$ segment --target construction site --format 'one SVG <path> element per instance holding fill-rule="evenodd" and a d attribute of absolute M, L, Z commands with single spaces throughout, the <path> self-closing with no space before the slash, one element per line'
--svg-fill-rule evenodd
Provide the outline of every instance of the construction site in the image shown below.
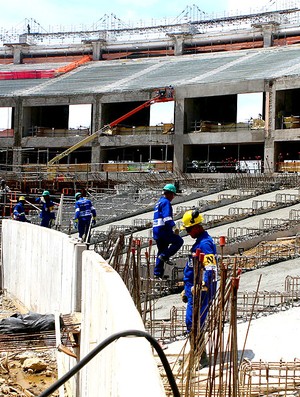
<path fill-rule="evenodd" d="M 105 16 L 93 30 L 47 32 L 34 20 L 27 19 L 17 32 L 13 29 L 0 32 L 0 78 L 1 140 L 0 165 L 6 180 L 59 183 L 67 186 L 70 179 L 101 182 L 125 173 L 176 172 L 203 174 L 212 173 L 246 173 L 299 172 L 298 128 L 299 124 L 298 100 L 299 96 L 299 9 L 295 5 L 272 1 L 257 14 L 241 15 L 225 15 L 221 18 L 205 15 L 195 6 L 189 7 L 172 23 L 130 27 L 114 16 Z M 167 104 L 150 102 L 165 88 L 172 88 L 171 106 L 167 120 L 152 122 L 153 106 Z M 89 116 L 72 125 L 70 117 L 74 112 L 79 114 L 83 106 Z M 65 156 L 56 157 L 66 150 Z"/>
<path fill-rule="evenodd" d="M 151 335 L 160 343 L 170 364 L 179 395 L 170 386 L 169 381 L 158 357 L 156 359 L 166 395 L 198 396 L 205 395 L 288 395 L 300 388 L 298 350 L 293 351 L 295 357 L 286 361 L 283 355 L 281 360 L 269 362 L 263 357 L 258 362 L 254 358 L 261 355 L 256 349 L 254 357 L 249 355 L 249 348 L 245 349 L 248 334 L 238 338 L 239 326 L 248 326 L 249 339 L 256 322 L 263 318 L 269 318 L 291 310 L 299 310 L 299 256 L 300 248 L 299 229 L 300 201 L 298 176 L 271 176 L 245 175 L 211 180 L 205 189 L 199 181 L 187 178 L 180 180 L 180 193 L 174 201 L 173 206 L 175 221 L 180 225 L 182 215 L 187 209 L 197 207 L 203 212 L 205 226 L 217 244 L 219 260 L 219 276 L 217 297 L 211 307 L 205 330 L 205 340 L 195 325 L 192 339 L 186 337 L 185 322 L 185 305 L 181 302 L 180 293 L 183 287 L 183 269 L 192 244 L 191 240 L 183 231 L 184 245 L 173 259 L 175 266 L 168 266 L 165 279 L 159 282 L 153 278 L 156 248 L 152 235 L 152 208 L 162 192 L 154 187 L 167 181 L 154 174 L 155 181 L 146 188 L 130 183 L 118 185 L 114 192 L 110 191 L 99 193 L 88 191 L 99 215 L 96 227 L 92 229 L 92 235 L 88 253 L 95 252 L 117 272 L 128 290 L 146 330 Z M 14 374 L 14 370 L 9 368 L 9 364 L 28 351 L 42 352 L 50 349 L 57 350 L 57 336 L 52 332 L 0 336 L 0 349 L 5 353 L 1 375 Z M 60 310 L 65 320 L 58 354 L 79 359 L 80 342 L 77 335 L 83 332 L 81 318 Z M 9 377 L 12 390 L 18 390 L 19 396 L 40 395 L 53 378 L 56 372 L 44 383 L 35 383 L 33 379 L 43 379 L 43 371 L 29 374 L 21 368 L 22 380 Z M 11 285 L 4 252 L 2 268 L 3 285 L 2 300 L 14 296 L 13 302 L 25 312 L 29 306 L 19 288 L 19 271 L 14 272 L 15 286 Z M 59 203 L 64 207 L 54 229 L 74 240 L 76 245 L 85 246 L 76 240 L 77 230 L 70 228 L 70 220 L 74 211 L 74 200 L 67 199 Z M 40 229 L 37 209 L 32 208 L 28 201 L 28 217 L 34 225 L 23 226 Z M 198 371 L 197 364 L 204 348 L 209 352 L 210 366 Z M 256 281 L 248 282 L 240 289 L 238 284 L 251 273 L 263 271 Z M 275 270 L 276 282 L 263 282 L 278 264 L 282 270 Z M 6 318 L 10 312 L 3 303 L 1 318 Z M 4 231 L 1 235 L 6 247 L 10 234 Z M 65 396 L 86 394 L 72 392 L 67 387 Z M 32 311 L 36 304 L 31 296 Z M 290 260 L 293 264 L 284 270 Z M 37 386 L 32 387 L 28 379 Z"/>
<path fill-rule="evenodd" d="M 156 396 L 242 396 L 298 396 L 300 392 L 300 357 L 292 330 L 286 330 L 285 341 L 278 336 L 280 325 L 287 324 L 294 330 L 299 330 L 300 256 L 300 164 L 298 94 L 299 88 L 300 9 L 295 6 L 273 9 L 270 5 L 256 14 L 214 17 L 203 14 L 196 6 L 190 7 L 174 22 L 150 26 L 127 26 L 120 19 L 105 17 L 87 31 L 46 31 L 35 21 L 27 19 L 18 31 L 0 31 L 0 108 L 8 114 L 7 127 L 0 131 L 0 175 L 9 188 L 0 192 L 1 230 L 1 267 L 0 323 L 18 313 L 51 313 L 56 318 L 52 331 L 0 333 L 0 394 L 22 396 Z M 198 325 L 201 288 L 195 290 L 192 332 L 187 334 L 185 320 L 186 306 L 181 300 L 184 267 L 194 241 L 182 230 L 183 246 L 172 259 L 173 266 L 167 266 L 164 279 L 156 280 L 153 273 L 157 249 L 152 233 L 153 209 L 166 183 L 174 183 L 178 193 L 172 203 L 174 219 L 180 230 L 184 211 L 196 208 L 204 215 L 203 225 L 217 245 L 218 267 L 218 289 L 203 329 Z M 97 212 L 96 224 L 91 230 L 91 238 L 81 241 L 73 224 L 76 191 L 90 198 Z M 58 205 L 51 230 L 40 226 L 40 209 L 35 200 L 47 188 Z M 242 122 L 239 118 L 240 97 L 253 95 L 259 103 L 260 111 Z M 89 125 L 70 129 L 71 106 L 89 106 Z M 173 105 L 171 121 L 150 125 L 152 107 Z M 25 194 L 25 214 L 31 223 L 16 222 L 10 218 L 15 204 Z M 44 351 L 51 356 L 40 369 L 23 367 L 24 355 L 42 357 Z M 198 366 L 204 350 L 208 353 L 209 364 L 204 369 Z M 195 269 L 201 269 L 202 263 L 200 256 L 193 258 Z M 266 349 L 255 344 L 263 336 Z M 293 313 L 294 323 L 289 324 L 288 313 Z M 273 345 L 272 354 L 267 351 L 268 342 Z"/>

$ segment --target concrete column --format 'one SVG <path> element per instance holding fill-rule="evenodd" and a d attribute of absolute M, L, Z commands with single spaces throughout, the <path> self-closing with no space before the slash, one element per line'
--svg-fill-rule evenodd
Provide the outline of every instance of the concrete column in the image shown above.
<path fill-rule="evenodd" d="M 190 37 L 191 35 L 184 33 L 179 33 L 177 34 L 169 34 L 168 36 L 172 38 L 174 42 L 174 55 L 176 56 L 181 55 L 183 54 L 184 42 L 184 41 L 186 37 Z"/>
<path fill-rule="evenodd" d="M 75 274 L 76 286 L 75 299 L 74 306 L 74 310 L 77 312 L 81 312 L 82 292 L 82 253 L 87 249 L 86 244 L 79 243 L 81 244 L 75 244 L 75 268 L 76 276 Z"/>
<path fill-rule="evenodd" d="M 175 136 L 182 135 L 184 134 L 184 127 L 185 129 L 184 120 L 185 104 L 184 99 L 177 100 L 176 98 L 175 107 L 175 113 L 174 118 L 175 132 L 174 130 Z"/>
<path fill-rule="evenodd" d="M 22 164 L 22 158 L 21 151 L 21 147 L 14 147 L 13 150 L 13 164 L 14 164 L 13 168 L 14 172 L 18 172 L 22 169 L 19 167 L 18 166 Z"/>
<path fill-rule="evenodd" d="M 276 29 L 279 25 L 279 23 L 273 22 L 275 23 L 271 23 L 259 24 L 253 26 L 256 27 L 261 28 L 263 36 L 263 39 L 264 47 L 269 47 L 273 46 L 273 34 Z"/>
<path fill-rule="evenodd" d="M 101 160 L 101 147 L 99 143 L 97 145 L 93 146 L 92 145 L 91 158 L 91 166 L 92 172 L 99 171 L 101 171 L 99 164 L 99 163 L 103 162 Z"/>
<path fill-rule="evenodd" d="M 174 54 L 175 56 L 180 55 L 182 55 L 183 52 L 184 38 L 181 34 L 180 36 L 174 36 Z"/>
<path fill-rule="evenodd" d="M 18 99 L 15 100 L 14 113 L 13 123 L 14 133 L 14 146 L 21 146 L 22 135 L 23 123 L 23 105 L 22 100 L 18 98 Z"/>
<path fill-rule="evenodd" d="M 97 41 L 92 41 L 93 56 L 93 60 L 96 61 L 101 59 L 102 57 L 102 51 L 104 40 L 95 40 Z"/>
<path fill-rule="evenodd" d="M 93 133 L 101 129 L 102 125 L 101 120 L 101 106 L 100 97 L 96 95 L 95 100 L 93 105 L 92 126 L 93 124 L 92 133 Z M 91 162 L 92 164 L 92 171 L 101 171 L 99 168 L 98 164 L 102 162 L 101 157 L 101 146 L 97 137 L 92 144 Z"/>
<path fill-rule="evenodd" d="M 183 158 L 184 152 L 184 147 L 181 142 L 182 140 L 182 138 L 178 136 L 177 138 L 175 135 L 174 140 L 174 152 L 173 165 L 174 171 L 179 171 L 184 172 L 183 168 L 184 166 Z"/>
<path fill-rule="evenodd" d="M 271 79 L 270 81 L 266 82 L 265 89 L 265 145 L 264 156 L 265 172 L 272 172 L 276 171 L 275 168 L 275 153 L 273 133 L 275 129 L 276 105 L 276 91 L 274 83 Z"/>
<path fill-rule="evenodd" d="M 273 131 L 275 130 L 276 126 L 276 89 L 273 80 L 271 80 L 266 82 L 265 87 L 265 129 L 266 137 L 270 137 Z"/>
<path fill-rule="evenodd" d="M 21 171 L 21 167 L 17 167 L 22 164 L 22 156 L 21 145 L 22 137 L 23 115 L 23 105 L 22 100 L 18 98 L 18 99 L 15 100 L 14 113 L 13 124 L 14 132 L 13 155 L 13 162 L 14 166 L 13 168 L 14 172 L 18 172 Z"/>
<path fill-rule="evenodd" d="M 183 162 L 184 148 L 182 142 L 183 141 L 184 127 L 184 99 L 179 99 L 181 100 L 176 100 L 175 107 L 175 118 L 174 123 L 175 127 L 174 136 L 174 147 L 173 166 L 174 170 L 178 170 L 182 172 L 185 170 L 183 170 L 184 160 Z"/>
<path fill-rule="evenodd" d="M 273 139 L 266 139 L 265 142 L 264 161 L 264 172 L 267 173 L 273 173 L 274 171 L 274 143 Z"/>
<path fill-rule="evenodd" d="M 263 37 L 264 47 L 271 47 L 273 44 L 273 29 L 272 25 L 270 26 L 268 26 L 263 29 Z"/>
<path fill-rule="evenodd" d="M 21 64 L 22 62 L 22 47 L 20 46 L 14 46 L 13 49 L 13 63 L 16 64 Z"/>
<path fill-rule="evenodd" d="M 92 133 L 99 130 L 102 126 L 101 119 L 102 115 L 101 108 L 101 96 L 97 95 L 96 94 L 93 105 L 92 124 Z"/>

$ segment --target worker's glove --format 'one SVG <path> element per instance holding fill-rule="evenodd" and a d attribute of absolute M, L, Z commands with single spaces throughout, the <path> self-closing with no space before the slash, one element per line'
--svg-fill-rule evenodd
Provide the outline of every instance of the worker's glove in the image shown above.
<path fill-rule="evenodd" d="M 75 229 L 78 229 L 78 220 L 74 220 L 73 225 Z"/>
<path fill-rule="evenodd" d="M 95 226 L 96 224 L 96 218 L 94 217 L 92 221 L 92 226 Z"/>
<path fill-rule="evenodd" d="M 188 299 L 185 293 L 185 290 L 183 290 L 180 295 L 181 295 L 181 298 L 183 303 L 187 303 L 188 301 Z"/>

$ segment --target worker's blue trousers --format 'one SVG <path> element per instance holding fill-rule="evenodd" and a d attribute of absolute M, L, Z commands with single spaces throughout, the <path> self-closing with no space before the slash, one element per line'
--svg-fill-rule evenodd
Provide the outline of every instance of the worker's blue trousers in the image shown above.
<path fill-rule="evenodd" d="M 79 217 L 78 224 L 78 228 L 79 238 L 82 238 L 84 235 L 86 239 L 87 235 L 88 237 L 88 241 L 86 242 L 89 242 L 90 234 L 90 226 L 91 218 L 87 220 L 81 220 Z M 89 234 L 89 237 L 88 235 Z"/>
<path fill-rule="evenodd" d="M 208 290 L 209 291 L 201 291 L 201 295 L 200 318 L 200 327 L 203 327 L 207 316 L 210 305 L 216 293 L 217 284 L 216 282 L 212 282 Z M 188 300 L 187 304 L 186 313 L 186 323 L 187 331 L 190 332 L 192 328 L 193 312 L 193 295 L 191 291 L 192 283 L 186 282 L 184 287 L 186 296 Z"/>
<path fill-rule="evenodd" d="M 163 276 L 164 272 L 164 261 L 167 261 L 172 256 L 180 249 L 183 244 L 183 240 L 182 237 L 174 233 L 172 233 L 166 238 L 160 238 L 156 240 L 157 248 L 157 255 L 156 262 L 154 270 L 154 276 L 161 277 Z M 159 258 L 163 256 L 163 260 Z"/>

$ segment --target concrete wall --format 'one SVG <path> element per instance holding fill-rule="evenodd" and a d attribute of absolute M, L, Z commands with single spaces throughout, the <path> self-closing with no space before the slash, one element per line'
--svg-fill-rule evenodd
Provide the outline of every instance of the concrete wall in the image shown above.
<path fill-rule="evenodd" d="M 140 316 L 135 307 L 128 291 L 118 274 L 95 252 L 85 250 L 85 245 L 79 243 L 60 232 L 35 225 L 9 220 L 2 220 L 2 287 L 30 310 L 41 314 L 58 312 L 64 314 L 81 311 L 82 317 L 79 359 L 83 357 L 105 339 L 115 333 L 128 330 L 145 330 Z M 144 338 L 128 337 L 117 340 L 107 347 L 69 382 L 68 387 L 73 396 L 88 397 L 95 396 L 142 397 L 165 396 L 163 385 L 148 341 Z M 75 365 L 76 360 L 62 353 L 58 353 L 59 377 Z"/>
<path fill-rule="evenodd" d="M 85 333 L 82 333 L 81 344 L 81 356 L 84 356 L 106 338 L 118 332 L 130 330 L 145 330 L 141 318 L 136 309 L 128 291 L 119 275 L 106 263 L 104 259 L 94 252 L 84 251 L 83 256 L 82 323 L 90 326 L 85 326 Z M 127 337 L 119 339 L 108 346 L 93 359 L 92 363 L 81 370 L 81 396 L 94 396 L 151 397 L 166 396 L 161 382 L 157 367 L 153 359 L 149 342 L 145 338 Z"/>
<path fill-rule="evenodd" d="M 58 310 L 61 313 L 69 313 L 75 310 L 76 302 L 75 296 L 77 287 L 75 274 L 76 270 L 77 253 L 78 249 L 76 244 L 66 235 L 54 230 L 43 228 L 39 226 L 10 220 L 2 220 L 2 252 L 3 274 L 3 286 L 12 295 L 16 297 L 28 308 L 33 311 L 43 313 L 53 313 Z"/>

